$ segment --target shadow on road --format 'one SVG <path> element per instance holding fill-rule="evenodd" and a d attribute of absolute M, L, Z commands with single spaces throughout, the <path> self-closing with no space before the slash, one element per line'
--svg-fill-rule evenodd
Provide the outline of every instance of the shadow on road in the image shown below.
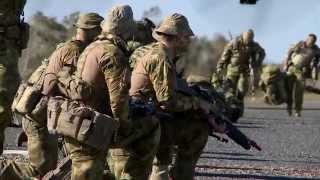
<path fill-rule="evenodd" d="M 260 175 L 242 174 L 228 174 L 216 173 L 212 173 L 196 172 L 196 176 L 200 177 L 214 177 L 221 178 L 225 178 L 248 179 L 267 179 L 284 180 L 313 180 L 313 178 L 301 178 L 293 177 L 275 176 Z"/>
<path fill-rule="evenodd" d="M 221 155 L 236 156 L 254 156 L 254 155 L 246 153 L 235 153 L 221 152 L 217 152 L 203 151 L 202 154 L 212 154 Z"/>
<path fill-rule="evenodd" d="M 266 127 L 262 126 L 252 126 L 244 125 L 238 124 L 240 125 L 236 125 L 236 127 L 241 128 L 248 128 L 251 129 L 249 128 L 254 129 L 262 129 Z"/>
<path fill-rule="evenodd" d="M 313 164 L 320 165 L 320 162 L 318 161 L 297 161 L 291 160 L 293 161 L 287 160 L 283 160 L 265 159 L 250 158 L 232 157 L 225 157 L 207 156 L 201 156 L 200 159 L 213 159 L 222 160 L 239 161 L 251 161 L 260 162 L 264 162 L 285 163 L 290 163 L 307 164 Z M 230 153 L 231 156 L 238 156 L 234 154 L 235 153 Z M 214 154 L 214 153 L 215 152 L 211 153 Z M 207 152 L 206 154 L 208 154 Z"/>

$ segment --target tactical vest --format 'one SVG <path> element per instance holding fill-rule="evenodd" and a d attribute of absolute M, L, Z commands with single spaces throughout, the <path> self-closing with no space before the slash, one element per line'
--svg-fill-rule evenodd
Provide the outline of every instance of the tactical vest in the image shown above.
<path fill-rule="evenodd" d="M 70 71 L 65 72 L 61 71 L 58 75 L 58 85 L 60 92 L 66 97 L 56 97 L 50 98 L 48 105 L 48 122 L 47 126 L 49 131 L 71 138 L 100 150 L 106 150 L 111 142 L 114 132 L 119 126 L 117 121 L 110 116 L 97 112 L 97 110 L 90 107 L 83 101 L 96 96 L 93 87 L 82 79 L 82 74 L 88 54 L 99 44 L 99 41 L 107 40 L 116 45 L 117 41 L 109 36 L 100 36 L 97 41 L 88 46 L 85 51 L 81 55 L 77 63 L 77 70 L 69 75 Z M 104 98 L 99 97 L 102 102 Z"/>
<path fill-rule="evenodd" d="M 24 23 L 24 18 L 20 19 L 21 18 L 19 17 L 24 15 L 23 9 L 25 5 L 26 1 L 27 0 L 1 0 L 0 5 L 0 51 L 4 51 L 9 47 L 13 48 L 18 47 L 19 51 L 26 48 L 29 37 L 29 25 L 26 23 Z"/>
<path fill-rule="evenodd" d="M 238 72 L 244 72 L 249 68 L 249 64 L 251 63 L 252 58 L 256 58 L 252 55 L 255 55 L 256 54 L 255 50 L 255 46 L 256 46 L 255 42 L 249 45 L 244 45 L 240 37 L 237 37 L 236 39 L 232 41 L 232 55 L 230 59 L 230 62 L 229 71 L 235 70 L 233 71 Z M 258 66 L 260 62 L 255 62 L 258 64 L 255 66 Z"/>
<path fill-rule="evenodd" d="M 112 44 L 121 49 L 124 54 L 128 56 L 129 56 L 129 52 L 127 50 L 127 45 L 123 40 L 118 37 L 115 36 L 111 34 L 104 34 L 106 35 L 102 35 L 98 36 L 97 41 L 108 41 Z M 81 54 L 80 58 L 79 59 L 77 64 L 77 68 L 76 75 L 79 77 L 81 77 L 81 73 L 82 74 L 85 62 L 86 59 L 89 53 L 93 49 L 98 45 L 98 44 L 94 42 L 89 46 L 87 47 L 85 52 Z"/>
<path fill-rule="evenodd" d="M 292 56 L 292 62 L 297 68 L 302 69 L 304 67 L 305 67 L 309 66 L 312 60 L 315 56 L 316 52 L 315 52 L 316 50 L 312 48 L 302 48 L 298 51 L 293 53 Z"/>

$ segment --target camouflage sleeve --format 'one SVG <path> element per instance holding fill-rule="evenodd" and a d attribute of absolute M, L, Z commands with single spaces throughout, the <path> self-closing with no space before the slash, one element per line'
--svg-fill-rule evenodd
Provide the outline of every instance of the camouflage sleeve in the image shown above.
<path fill-rule="evenodd" d="M 102 57 L 100 62 L 100 66 L 104 75 L 108 91 L 112 113 L 114 118 L 119 121 L 120 125 L 120 131 L 123 130 L 122 132 L 126 131 L 129 127 L 128 114 L 128 104 L 129 98 L 128 91 L 129 73 L 128 69 L 127 60 L 124 54 L 118 49 L 115 47 L 109 49 Z"/>
<path fill-rule="evenodd" d="M 257 61 L 258 66 L 261 66 L 266 55 L 264 48 L 262 48 L 257 42 L 256 44 L 256 48 L 257 46 L 256 52 L 258 55 L 258 59 L 256 59 Z"/>
<path fill-rule="evenodd" d="M 192 97 L 187 97 L 182 94 L 176 93 L 175 89 L 176 75 L 174 64 L 168 60 L 164 58 L 160 57 L 149 58 L 144 65 L 153 86 L 156 96 L 157 100 L 163 110 L 175 112 L 188 110 L 193 107 L 193 101 Z"/>
<path fill-rule="evenodd" d="M 72 62 L 79 57 L 79 52 L 77 49 L 67 45 L 64 46 L 55 50 L 52 54 L 49 59 L 49 63 L 47 67 L 44 79 L 43 88 L 42 94 L 46 95 L 50 94 L 56 83 L 56 74 L 62 69 L 64 65 L 70 62 Z"/>
<path fill-rule="evenodd" d="M 230 59 L 232 55 L 232 53 L 233 41 L 230 42 L 226 45 L 219 61 L 217 65 L 217 71 L 221 71 L 220 72 L 225 69 L 226 69 L 226 68 L 229 63 Z"/>
<path fill-rule="evenodd" d="M 291 64 L 292 58 L 291 60 L 293 53 L 297 51 L 301 45 L 302 42 L 300 42 L 298 43 L 290 46 L 290 47 L 287 53 L 284 61 L 284 65 L 288 66 Z"/>

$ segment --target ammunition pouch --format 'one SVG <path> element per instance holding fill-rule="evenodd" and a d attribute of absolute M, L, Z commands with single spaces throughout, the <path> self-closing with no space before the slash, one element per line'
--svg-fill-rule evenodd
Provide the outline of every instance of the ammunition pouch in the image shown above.
<path fill-rule="evenodd" d="M 29 78 L 27 82 L 22 82 L 19 87 L 15 95 L 13 102 L 11 106 L 11 110 L 15 113 L 16 113 L 20 114 L 24 116 L 28 116 L 33 119 L 34 118 L 38 119 L 39 118 L 46 117 L 46 97 L 43 97 L 42 93 L 42 88 L 45 71 L 48 63 L 48 60 L 45 59 L 42 63 L 42 65 L 37 68 L 32 74 Z"/>
<path fill-rule="evenodd" d="M 52 133 L 59 134 L 71 138 L 73 138 L 80 142 L 100 150 L 107 150 L 111 142 L 114 133 L 118 126 L 117 122 L 109 116 L 100 113 L 86 106 L 78 101 L 71 100 L 61 97 L 51 97 L 48 103 L 48 115 L 47 124 L 48 130 Z"/>
<path fill-rule="evenodd" d="M 22 115 L 26 115 L 31 114 L 31 113 L 35 108 L 42 96 L 41 91 L 41 87 L 31 85 L 27 83 L 21 83 L 15 96 L 11 107 L 12 111 Z"/>
<path fill-rule="evenodd" d="M 73 100 L 84 100 L 90 98 L 93 94 L 93 90 L 92 86 L 87 83 L 80 78 L 76 75 L 71 75 L 69 69 L 64 69 L 58 73 L 58 81 L 57 85 L 60 93 L 62 93 L 64 96 L 69 98 Z"/>

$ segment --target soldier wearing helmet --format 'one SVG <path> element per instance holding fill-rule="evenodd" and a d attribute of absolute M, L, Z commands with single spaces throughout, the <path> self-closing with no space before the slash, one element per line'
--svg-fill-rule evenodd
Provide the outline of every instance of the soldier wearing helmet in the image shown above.
<path fill-rule="evenodd" d="M 46 123 L 46 116 L 40 116 L 33 118 L 29 116 L 25 116 L 22 121 L 23 128 L 28 138 L 28 150 L 30 163 L 18 163 L 14 161 L 4 160 L 0 161 L 0 169 L 6 169 L 0 173 L 0 179 L 20 179 L 23 177 L 35 177 L 40 178 L 52 169 L 56 167 L 58 155 L 57 152 L 57 138 L 49 134 Z M 55 88 L 57 73 L 61 71 L 65 67 L 76 69 L 76 65 L 80 54 L 89 43 L 94 40 L 101 31 L 100 24 L 103 19 L 102 17 L 95 13 L 87 13 L 85 14 L 81 14 L 75 26 L 77 27 L 77 33 L 73 39 L 64 43 L 58 45 L 56 49 L 49 58 L 49 63 L 46 69 L 46 72 L 44 76 L 44 82 L 42 87 L 43 91 L 42 92 L 43 96 L 39 102 L 47 102 L 49 97 L 58 93 Z M 42 104 L 46 108 L 46 105 Z"/>
<path fill-rule="evenodd" d="M 82 54 L 77 65 L 77 70 L 74 74 L 79 77 L 92 87 L 94 94 L 87 99 L 82 100 L 85 104 L 101 112 L 111 116 L 118 121 L 120 126 L 115 136 L 114 146 L 110 151 L 108 159 L 109 168 L 113 174 L 108 174 L 119 179 L 123 178 L 128 179 L 139 179 L 148 177 L 148 171 L 144 168 L 145 161 L 141 161 L 142 155 L 152 160 L 153 156 L 149 157 L 146 151 L 141 151 L 141 143 L 144 150 L 154 149 L 158 146 L 159 128 L 158 121 L 154 119 L 150 119 L 142 121 L 138 120 L 133 123 L 128 118 L 128 85 L 127 81 L 128 75 L 127 57 L 130 53 L 127 48 L 128 40 L 131 40 L 134 33 L 136 33 L 136 24 L 133 20 L 133 13 L 130 6 L 125 5 L 123 6 L 115 6 L 107 15 L 106 19 L 101 23 L 102 34 L 97 37 L 96 41 L 89 45 Z M 65 137 L 66 146 L 71 158 L 73 167 L 72 170 L 72 179 L 101 179 L 106 152 L 84 145 L 69 137 Z M 144 138 L 141 142 L 139 138 L 133 138 L 141 126 L 148 128 L 148 138 Z M 129 139 L 134 139 L 134 146 L 131 145 Z M 151 124 L 151 128 L 147 127 Z M 146 143 L 151 140 L 151 143 Z M 140 142 L 140 147 L 137 142 Z M 151 164 L 148 168 L 151 169 Z M 91 175 L 87 176 L 88 172 Z M 132 127 L 139 127 L 134 129 Z"/>
<path fill-rule="evenodd" d="M 226 79 L 232 80 L 233 88 L 233 94 L 242 99 L 246 94 L 248 90 L 250 70 L 250 65 L 254 71 L 254 75 L 258 73 L 257 70 L 261 68 L 262 62 L 265 56 L 265 51 L 258 43 L 254 41 L 254 34 L 253 30 L 249 29 L 249 30 L 242 33 L 241 36 L 237 37 L 227 44 L 217 65 L 217 73 L 220 74 L 226 73 Z"/>
<path fill-rule="evenodd" d="M 132 99 L 136 99 L 146 102 L 150 99 L 154 101 L 158 110 L 174 114 L 173 119 L 160 119 L 161 129 L 160 145 L 156 153 L 156 158 L 154 159 L 152 173 L 150 179 L 169 179 L 169 166 L 172 162 L 174 145 L 178 145 L 177 156 L 174 166 L 172 175 L 174 179 L 192 179 L 194 175 L 194 169 L 197 161 L 207 141 L 208 135 L 208 127 L 206 121 L 196 120 L 192 117 L 192 112 L 199 110 L 208 113 L 211 106 L 195 97 L 188 97 L 175 91 L 176 83 L 176 75 L 175 62 L 178 55 L 186 50 L 190 42 L 190 38 L 194 35 L 185 16 L 175 13 L 165 18 L 160 25 L 153 31 L 153 37 L 158 41 L 142 47 L 138 49 L 132 54 L 131 58 L 135 58 L 135 62 L 131 78 L 131 87 L 129 93 Z"/>

